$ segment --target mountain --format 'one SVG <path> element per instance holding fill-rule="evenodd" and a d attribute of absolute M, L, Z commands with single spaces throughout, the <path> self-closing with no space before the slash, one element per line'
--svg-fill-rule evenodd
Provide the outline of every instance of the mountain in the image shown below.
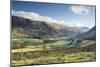
<path fill-rule="evenodd" d="M 81 33 L 86 32 L 90 30 L 88 27 L 77 27 L 78 29 Z M 74 28 L 75 28 L 75 27 L 74 26 Z"/>
<path fill-rule="evenodd" d="M 80 32 L 79 28 L 76 29 L 75 27 L 67 26 L 59 24 L 53 23 L 49 23 L 49 25 L 53 27 L 60 32 L 59 38 L 60 37 L 64 37 L 68 36 L 69 37 L 73 37 L 80 33 Z"/>
<path fill-rule="evenodd" d="M 95 40 L 96 38 L 96 26 L 95 26 L 88 31 L 81 34 L 76 37 L 77 38 L 81 40 L 89 40 L 87 39 L 91 40 L 91 39 Z"/>
<path fill-rule="evenodd" d="M 35 21 L 33 18 L 33 20 L 21 17 L 16 16 L 12 16 L 12 36 L 15 37 L 35 37 L 39 38 L 52 37 L 65 37 L 63 36 L 73 37 L 80 33 L 81 31 L 82 33 L 82 27 L 81 29 L 77 27 L 78 28 L 68 26 L 62 25 L 55 23 L 51 23 L 43 21 Z"/>
<path fill-rule="evenodd" d="M 12 16 L 12 31 L 14 36 L 18 35 L 16 34 L 21 35 L 25 35 L 29 37 L 51 37 L 49 36 L 56 37 L 58 34 L 59 36 L 59 31 L 58 31 L 46 23 L 41 21 L 35 21 L 28 19 L 20 17 L 14 16 Z"/>

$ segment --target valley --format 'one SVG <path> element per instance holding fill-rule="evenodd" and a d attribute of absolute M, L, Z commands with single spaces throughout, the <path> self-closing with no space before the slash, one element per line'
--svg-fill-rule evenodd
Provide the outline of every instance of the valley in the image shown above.
<path fill-rule="evenodd" d="M 13 67 L 18 66 L 31 65 L 48 64 L 62 63 L 83 62 L 96 61 L 96 46 L 95 31 L 95 27 L 84 32 L 82 31 L 82 27 L 80 31 L 80 28 L 65 26 L 57 24 L 49 23 L 41 21 L 33 21 L 29 19 L 21 18 L 23 17 L 12 16 L 12 23 L 11 40 L 11 66 Z M 86 27 L 85 29 L 87 29 Z"/>

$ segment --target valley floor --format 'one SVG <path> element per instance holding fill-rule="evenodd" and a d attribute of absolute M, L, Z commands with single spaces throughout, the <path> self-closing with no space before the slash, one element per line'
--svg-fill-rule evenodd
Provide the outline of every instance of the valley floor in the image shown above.
<path fill-rule="evenodd" d="M 96 55 L 95 50 L 96 46 L 95 48 L 96 44 L 95 46 L 95 40 L 87 40 L 83 41 L 76 46 L 74 47 L 67 47 L 69 46 L 68 44 L 72 41 L 68 40 L 61 40 L 53 43 L 49 43 L 34 45 L 32 47 L 32 45 L 21 48 L 12 49 L 11 52 L 12 53 L 11 56 L 12 60 L 11 61 L 11 66 L 19 66 L 30 65 L 34 65 L 49 64 L 64 63 L 70 63 L 74 62 L 72 63 L 79 62 L 89 62 L 96 61 Z M 46 46 L 43 46 L 44 45 Z"/>

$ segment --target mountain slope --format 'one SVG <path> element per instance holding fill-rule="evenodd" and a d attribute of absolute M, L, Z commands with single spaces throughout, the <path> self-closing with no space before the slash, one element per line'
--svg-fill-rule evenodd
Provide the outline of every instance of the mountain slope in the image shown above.
<path fill-rule="evenodd" d="M 86 40 L 91 39 L 95 40 L 96 38 L 96 26 L 93 27 L 93 28 L 88 31 L 77 36 L 78 39 L 83 40 L 88 39 Z"/>
<path fill-rule="evenodd" d="M 46 37 L 53 36 L 54 37 L 58 35 L 59 33 L 59 32 L 49 25 L 47 23 L 38 21 L 34 21 L 29 19 L 24 18 L 15 16 L 12 16 L 12 32 L 14 33 L 15 32 L 19 34 L 19 33 L 26 34 L 27 35 L 35 37 L 34 36 L 40 37 L 44 36 L 42 37 Z"/>
<path fill-rule="evenodd" d="M 52 37 L 66 37 L 64 36 L 69 37 L 73 37 L 80 33 L 81 29 L 80 31 L 80 28 L 76 27 L 78 28 L 68 26 L 60 25 L 61 24 L 52 23 L 41 21 L 34 21 L 34 18 L 33 20 L 24 18 L 23 17 L 13 16 L 12 17 L 12 35 L 15 37 L 35 37 L 39 38 Z"/>

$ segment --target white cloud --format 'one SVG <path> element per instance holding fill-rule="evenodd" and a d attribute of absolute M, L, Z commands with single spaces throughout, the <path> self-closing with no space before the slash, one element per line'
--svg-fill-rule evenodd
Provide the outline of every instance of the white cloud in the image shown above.
<path fill-rule="evenodd" d="M 55 23 L 69 26 L 75 26 L 79 27 L 83 26 L 80 22 L 76 21 L 70 22 L 66 22 L 63 20 L 57 20 L 47 16 L 42 16 L 39 14 L 34 12 L 30 12 L 20 11 L 16 11 L 12 10 L 12 15 L 22 17 L 33 20 L 42 21 L 53 23 Z"/>
<path fill-rule="evenodd" d="M 46 16 L 42 16 L 37 13 L 33 12 L 29 12 L 21 11 L 16 11 L 12 10 L 12 15 L 22 17 L 33 20 L 43 21 L 50 22 L 58 22 L 58 21 L 50 17 Z"/>
<path fill-rule="evenodd" d="M 71 6 L 70 9 L 71 9 L 73 13 L 82 15 L 83 14 L 88 14 L 90 11 L 90 7 L 88 6 Z"/>
<path fill-rule="evenodd" d="M 67 24 L 70 26 L 82 27 L 86 27 L 78 21 L 74 20 L 73 22 L 68 22 Z"/>

